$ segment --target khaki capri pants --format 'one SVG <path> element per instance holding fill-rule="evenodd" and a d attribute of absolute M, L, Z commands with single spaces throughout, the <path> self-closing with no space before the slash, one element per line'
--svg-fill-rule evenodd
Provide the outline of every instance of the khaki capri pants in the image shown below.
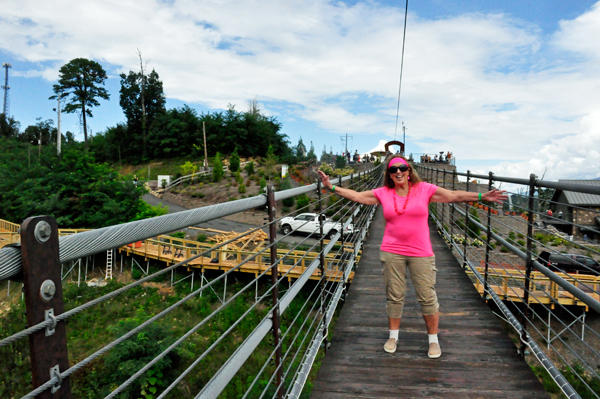
<path fill-rule="evenodd" d="M 439 306 L 435 289 L 436 275 L 437 269 L 435 265 L 435 256 L 427 257 L 416 257 L 403 255 L 380 251 L 380 258 L 383 268 L 383 272 L 386 288 L 387 304 L 386 309 L 389 318 L 401 318 L 403 313 L 404 302 L 406 294 L 406 276 L 408 268 L 416 293 L 417 300 L 421 304 L 422 315 L 432 315 L 439 311 Z"/>

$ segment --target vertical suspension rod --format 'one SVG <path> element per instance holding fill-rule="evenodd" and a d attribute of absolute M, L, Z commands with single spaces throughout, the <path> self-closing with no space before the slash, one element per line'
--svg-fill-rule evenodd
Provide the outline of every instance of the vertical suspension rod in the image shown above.
<path fill-rule="evenodd" d="M 280 322 L 279 301 L 278 278 L 278 269 L 276 239 L 276 227 L 274 222 L 275 216 L 275 199 L 273 185 L 267 186 L 267 202 L 269 222 L 270 257 L 271 265 L 274 265 L 271 271 L 272 283 L 273 288 L 272 293 L 272 305 L 273 339 L 275 349 L 275 363 L 277 378 L 277 399 L 283 399 L 283 388 L 282 384 L 283 376 L 283 368 L 281 363 L 282 353 L 280 342 Z"/>

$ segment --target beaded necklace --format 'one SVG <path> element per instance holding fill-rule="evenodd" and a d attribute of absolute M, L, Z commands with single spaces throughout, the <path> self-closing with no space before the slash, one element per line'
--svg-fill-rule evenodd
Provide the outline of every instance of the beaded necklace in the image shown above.
<path fill-rule="evenodd" d="M 408 190 L 406 198 L 402 211 L 398 211 L 396 199 L 397 195 L 395 191 L 394 189 L 394 207 L 395 211 L 398 215 L 402 215 L 405 211 L 408 203 L 411 190 L 411 185 L 412 184 L 408 183 Z"/>

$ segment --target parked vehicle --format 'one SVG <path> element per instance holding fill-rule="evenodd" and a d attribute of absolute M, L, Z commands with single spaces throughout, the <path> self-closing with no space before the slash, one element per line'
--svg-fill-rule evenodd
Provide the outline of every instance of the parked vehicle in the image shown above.
<path fill-rule="evenodd" d="M 280 220 L 280 225 L 281 231 L 285 234 L 291 233 L 292 231 L 297 232 L 308 233 L 319 232 L 319 215 L 315 213 L 303 213 L 294 217 L 286 217 Z M 323 225 L 323 234 L 328 237 L 332 237 L 342 230 L 342 224 L 338 222 L 333 222 L 330 218 L 325 218 Z M 353 233 L 354 229 L 352 224 L 349 224 L 342 233 L 345 235 Z"/>
<path fill-rule="evenodd" d="M 594 274 L 594 272 L 600 273 L 600 264 L 592 258 L 587 256 L 574 254 L 552 253 L 548 251 L 542 251 L 537 260 L 543 265 L 549 267 L 552 271 L 565 272 L 577 272 L 585 274 Z"/>

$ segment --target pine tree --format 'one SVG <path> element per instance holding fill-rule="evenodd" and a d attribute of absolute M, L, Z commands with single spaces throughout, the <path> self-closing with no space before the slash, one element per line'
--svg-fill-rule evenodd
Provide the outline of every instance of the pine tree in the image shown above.
<path fill-rule="evenodd" d="M 231 156 L 230 161 L 229 170 L 232 172 L 236 172 L 239 170 L 240 166 L 240 158 L 238 154 L 238 150 L 236 146 Z"/>

